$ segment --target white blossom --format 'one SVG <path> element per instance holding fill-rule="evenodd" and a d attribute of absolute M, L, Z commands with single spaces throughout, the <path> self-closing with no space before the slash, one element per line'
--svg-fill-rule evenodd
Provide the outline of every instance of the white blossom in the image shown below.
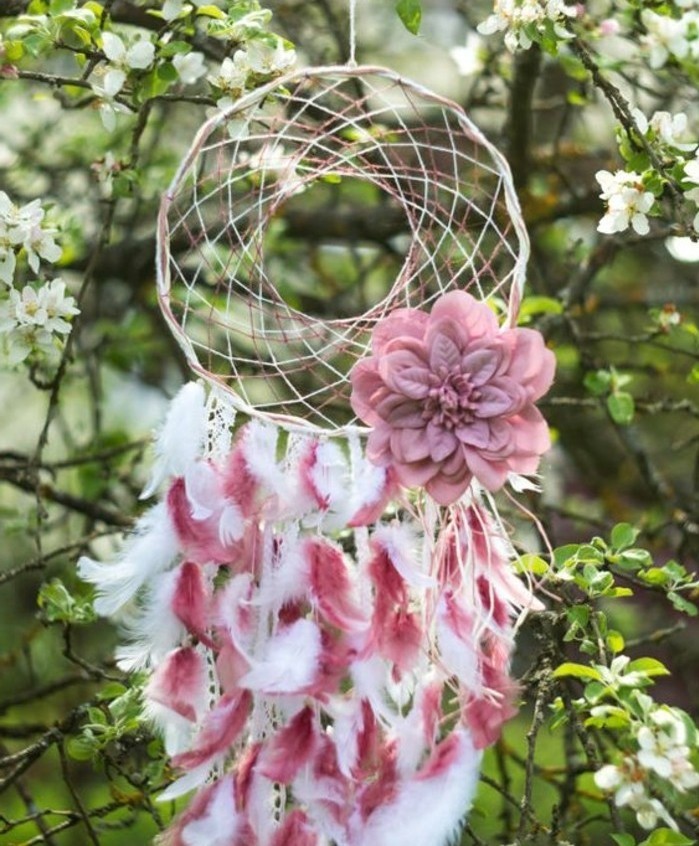
<path fill-rule="evenodd" d="M 495 0 L 493 13 L 476 28 L 483 36 L 505 31 L 505 43 L 508 49 L 513 52 L 520 48 L 527 49 L 532 45 L 532 38 L 526 30 L 533 25 L 540 31 L 547 20 L 553 22 L 556 34 L 562 39 L 569 38 L 570 34 L 563 24 L 564 19 L 575 17 L 577 13 L 575 7 L 566 5 L 562 0 L 512 0 Z"/>
<path fill-rule="evenodd" d="M 4 191 L 0 191 L 0 280 L 8 286 L 12 285 L 16 264 L 16 254 L 21 248 L 25 250 L 29 266 L 36 273 L 39 267 L 39 259 L 54 263 L 60 258 L 62 251 L 55 241 L 56 229 L 46 226 L 44 222 L 45 213 L 40 200 L 34 200 L 22 206 L 15 205 Z"/>
<path fill-rule="evenodd" d="M 596 178 L 602 189 L 600 196 L 606 203 L 607 211 L 600 221 L 597 228 L 600 233 L 609 234 L 625 231 L 630 225 L 638 235 L 645 235 L 650 231 L 647 215 L 654 203 L 654 195 L 650 192 L 644 191 L 641 176 L 634 172 L 618 171 L 614 174 L 603 170 L 596 173 Z"/>
<path fill-rule="evenodd" d="M 277 75 L 292 69 L 296 62 L 296 51 L 292 48 L 287 48 L 282 40 L 277 40 L 274 46 L 261 39 L 257 39 L 248 43 L 246 51 L 248 65 L 253 73 L 261 75 Z"/>
<path fill-rule="evenodd" d="M 125 84 L 129 70 L 145 70 L 153 63 L 155 56 L 155 46 L 146 38 L 138 38 L 128 47 L 121 37 L 112 32 L 104 32 L 102 36 L 104 53 L 109 62 L 104 74 L 102 89 L 106 98 L 113 98 L 120 92 Z"/>
<path fill-rule="evenodd" d="M 65 283 L 57 278 L 36 289 L 33 285 L 26 285 L 20 290 L 11 288 L 7 300 L 0 304 L 0 333 L 4 338 L 8 360 L 11 365 L 19 364 L 33 353 L 46 357 L 54 356 L 62 345 L 61 336 L 67 335 L 71 331 L 70 319 L 80 312 L 72 296 L 67 296 L 65 292 Z"/>
<path fill-rule="evenodd" d="M 207 77 L 208 82 L 215 87 L 230 94 L 235 97 L 239 96 L 244 91 L 250 71 L 247 51 L 239 50 L 234 53 L 232 58 L 228 57 L 224 59 L 218 72 Z"/>
<path fill-rule="evenodd" d="M 684 168 L 685 178 L 692 186 L 684 192 L 685 197 L 699 206 L 699 155 L 692 160 L 685 163 Z M 694 219 L 693 224 L 695 231 L 699 232 L 699 210 Z"/>
<path fill-rule="evenodd" d="M 61 279 L 57 278 L 48 282 L 37 290 L 31 285 L 24 286 L 21 291 L 13 288 L 9 293 L 9 308 L 5 316 L 5 321 L 11 319 L 17 325 L 32 325 L 44 328 L 48 331 L 66 335 L 70 330 L 70 325 L 65 318 L 70 318 L 80 312 L 76 307 L 74 298 L 65 294 L 65 284 Z"/>
<path fill-rule="evenodd" d="M 456 64 L 459 75 L 464 76 L 469 76 L 478 73 L 483 69 L 484 65 L 482 54 L 483 50 L 483 39 L 477 34 L 473 32 L 469 32 L 467 36 L 465 44 L 453 47 L 450 51 L 450 55 Z"/>
<path fill-rule="evenodd" d="M 639 748 L 637 757 L 640 764 L 647 770 L 670 782 L 678 791 L 683 792 L 699 785 L 699 775 L 691 763 L 686 728 L 681 718 L 672 709 L 659 707 L 650 713 L 651 725 L 643 725 L 638 731 L 636 738 Z"/>
<path fill-rule="evenodd" d="M 184 0 L 165 0 L 162 7 L 162 13 L 163 17 L 166 21 L 170 21 L 180 16 L 184 9 L 185 5 Z M 195 7 L 199 7 L 207 2 L 207 0 L 191 0 L 191 1 Z"/>
<path fill-rule="evenodd" d="M 44 285 L 39 292 L 42 305 L 47 315 L 45 326 L 49 331 L 61 334 L 66 334 L 70 332 L 70 319 L 79 313 L 79 309 L 75 306 L 75 299 L 71 296 L 67 296 L 65 282 L 59 278 L 55 278 Z"/>
<path fill-rule="evenodd" d="M 687 181 L 691 182 L 695 186 L 686 191 L 685 192 L 685 197 L 699 204 L 699 156 L 694 159 L 687 162 L 684 167 L 685 177 Z"/>
<path fill-rule="evenodd" d="M 642 36 L 642 42 L 649 50 L 649 64 L 652 69 L 661 68 L 671 56 L 680 60 L 686 58 L 690 49 L 690 44 L 688 39 L 690 22 L 696 16 L 692 13 L 688 13 L 677 19 L 664 15 L 657 14 L 649 9 L 643 9 L 641 13 L 641 20 L 647 31 L 646 35 Z"/>
<path fill-rule="evenodd" d="M 646 781 L 646 773 L 635 758 L 626 756 L 619 765 L 605 765 L 593 775 L 595 784 L 604 791 L 614 792 L 614 802 L 619 807 L 627 806 L 635 812 L 637 820 L 640 826 L 648 830 L 655 827 L 659 818 L 676 831 L 677 826 L 673 818 L 660 800 L 649 796 L 647 792 Z"/>
<path fill-rule="evenodd" d="M 185 54 L 176 54 L 173 59 L 173 64 L 182 82 L 187 85 L 193 84 L 199 79 L 206 74 L 207 69 L 204 60 L 204 54 L 195 51 Z"/>
<path fill-rule="evenodd" d="M 684 112 L 675 114 L 665 111 L 655 111 L 649 121 L 640 109 L 634 109 L 632 113 L 639 132 L 644 135 L 652 132 L 659 141 L 678 150 L 692 150 L 697 146 L 697 142 L 688 143 L 679 141 L 679 137 L 686 133 L 688 121 L 687 116 Z"/>

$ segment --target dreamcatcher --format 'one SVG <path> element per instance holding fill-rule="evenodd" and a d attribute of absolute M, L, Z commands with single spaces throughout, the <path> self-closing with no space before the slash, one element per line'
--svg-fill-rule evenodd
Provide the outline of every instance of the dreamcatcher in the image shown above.
<path fill-rule="evenodd" d="M 540 604 L 510 570 L 513 551 L 490 494 L 506 485 L 523 486 L 549 443 L 546 425 L 533 404 L 552 382 L 553 358 L 536 332 L 515 328 L 529 247 L 507 165 L 458 106 L 383 68 L 345 66 L 300 70 L 251 93 L 202 126 L 163 200 L 158 229 L 158 290 L 163 311 L 199 381 L 185 386 L 174 401 L 158 441 L 158 462 L 146 496 L 166 488 L 116 562 L 80 561 L 81 576 L 97 586 L 97 612 L 120 615 L 131 637 L 117 655 L 122 668 L 147 670 L 146 707 L 180 776 L 162 798 L 197 793 L 162 841 L 169 844 L 292 846 L 438 846 L 453 837 L 473 797 L 481 755 L 516 709 L 509 666 L 517 615 Z M 351 258 L 358 274 L 323 304 L 303 282 L 323 260 L 345 268 Z M 304 246 L 281 262 L 274 259 L 279 237 Z"/>

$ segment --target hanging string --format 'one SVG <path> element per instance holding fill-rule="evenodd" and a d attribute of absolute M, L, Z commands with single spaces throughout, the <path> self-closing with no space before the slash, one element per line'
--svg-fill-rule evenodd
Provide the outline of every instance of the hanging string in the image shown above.
<path fill-rule="evenodd" d="M 356 52 L 356 10 L 357 0 L 349 0 L 349 33 L 350 47 L 349 58 L 347 64 L 350 67 L 356 67 L 357 64 L 355 56 Z"/>

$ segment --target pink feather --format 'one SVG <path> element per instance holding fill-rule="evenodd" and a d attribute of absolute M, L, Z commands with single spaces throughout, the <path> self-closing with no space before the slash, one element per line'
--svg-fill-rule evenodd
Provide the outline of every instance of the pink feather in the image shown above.
<path fill-rule="evenodd" d="M 238 691 L 239 692 L 224 695 L 207 715 L 204 721 L 202 729 L 192 750 L 176 756 L 172 759 L 173 766 L 188 770 L 193 769 L 229 753 L 230 748 L 244 728 L 252 703 L 252 697 L 249 691 Z"/>
<path fill-rule="evenodd" d="M 204 660 L 201 654 L 191 647 L 184 647 L 172 651 L 155 671 L 146 688 L 145 694 L 148 699 L 168 708 L 191 722 L 197 721 L 198 713 L 203 704 L 206 688 L 206 669 Z"/>
<path fill-rule="evenodd" d="M 289 784 L 301 768 L 313 755 L 317 733 L 313 709 L 307 706 L 297 713 L 288 724 L 283 728 L 267 743 L 259 764 L 259 772 L 270 780 L 284 784 Z"/>
<path fill-rule="evenodd" d="M 368 621 L 357 605 L 353 596 L 353 588 L 344 556 L 341 550 L 332 543 L 317 539 L 311 539 L 306 542 L 305 547 L 309 568 L 311 589 L 322 614 L 329 623 L 349 632 L 366 628 Z"/>

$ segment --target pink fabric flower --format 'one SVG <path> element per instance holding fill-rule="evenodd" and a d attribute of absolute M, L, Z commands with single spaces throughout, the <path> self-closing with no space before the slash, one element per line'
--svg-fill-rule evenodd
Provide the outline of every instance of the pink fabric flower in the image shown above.
<path fill-rule="evenodd" d="M 372 355 L 356 364 L 351 374 L 353 408 L 358 417 L 373 428 L 367 443 L 367 456 L 378 465 L 393 467 L 402 485 L 423 486 L 442 505 L 451 504 L 463 494 L 474 476 L 487 490 L 494 491 L 503 486 L 509 473 L 535 473 L 541 454 L 551 446 L 547 424 L 533 403 L 547 391 L 553 379 L 555 360 L 537 331 L 526 329 L 500 329 L 491 308 L 465 292 L 455 290 L 439 298 L 430 313 L 408 308 L 394 311 L 373 330 Z"/>

